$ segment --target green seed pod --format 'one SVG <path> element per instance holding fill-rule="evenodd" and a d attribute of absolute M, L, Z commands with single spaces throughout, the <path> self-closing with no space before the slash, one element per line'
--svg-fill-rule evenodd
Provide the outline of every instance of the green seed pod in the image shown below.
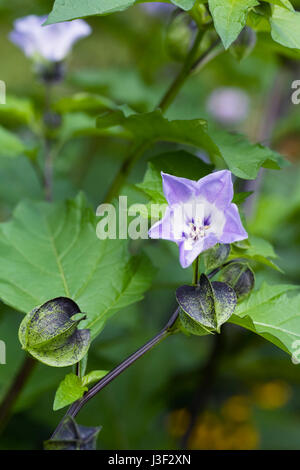
<path fill-rule="evenodd" d="M 97 441 L 98 435 L 102 428 L 103 427 L 89 427 L 78 425 L 73 417 L 68 416 L 64 420 L 62 428 L 56 433 L 54 437 L 44 443 L 44 449 L 48 451 L 67 450 L 95 450 Z"/>
<path fill-rule="evenodd" d="M 81 313 L 77 304 L 69 298 L 60 297 L 51 300 L 36 308 L 26 315 L 21 324 L 19 330 L 19 339 L 23 349 L 35 358 L 47 365 L 55 367 L 64 367 L 72 365 L 81 360 L 86 354 L 89 348 L 90 342 L 90 331 L 86 329 L 78 330 L 78 325 L 86 316 Z"/>
<path fill-rule="evenodd" d="M 166 35 L 166 48 L 168 53 L 172 59 L 180 62 L 184 60 L 189 50 L 193 35 L 193 32 L 190 26 L 191 18 L 186 13 L 182 12 L 175 12 L 172 17 L 170 22 L 167 28 Z"/>
<path fill-rule="evenodd" d="M 225 282 L 235 290 L 236 295 L 239 302 L 249 295 L 252 290 L 253 290 L 255 282 L 255 277 L 253 272 L 247 263 L 243 262 L 234 262 L 227 265 L 221 272 L 220 277 L 220 281 Z"/>
<path fill-rule="evenodd" d="M 244 59 L 250 55 L 256 44 L 256 34 L 254 30 L 247 26 L 243 28 L 243 29 L 237 38 L 232 44 L 229 49 L 229 50 L 236 60 L 240 61 Z"/>
<path fill-rule="evenodd" d="M 199 286 L 182 286 L 177 289 L 176 294 L 177 301 L 183 311 L 180 314 L 180 320 L 184 329 L 192 334 L 203 334 L 215 331 L 219 332 L 222 325 L 228 320 L 235 310 L 237 301 L 236 295 L 234 289 L 225 283 L 221 282 L 210 282 L 205 274 L 201 274 Z M 197 324 L 197 329 L 195 323 Z"/>
<path fill-rule="evenodd" d="M 230 252 L 230 245 L 228 244 L 216 244 L 215 246 L 210 249 L 206 250 L 203 254 L 204 262 L 206 270 L 212 270 L 219 267 L 220 265 L 224 264 L 224 263 L 228 257 Z"/>

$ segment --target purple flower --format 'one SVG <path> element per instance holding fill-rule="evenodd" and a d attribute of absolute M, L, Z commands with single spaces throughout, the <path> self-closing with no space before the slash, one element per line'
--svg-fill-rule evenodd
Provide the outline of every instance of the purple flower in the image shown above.
<path fill-rule="evenodd" d="M 73 44 L 81 38 L 88 36 L 92 32 L 90 27 L 84 20 L 76 20 L 69 22 L 65 22 L 57 24 L 42 26 L 47 18 L 46 16 L 38 17 L 40 16 L 31 15 L 26 17 L 17 19 L 14 23 L 14 29 L 10 34 L 10 40 L 24 51 L 25 55 L 39 62 L 47 61 L 54 62 L 62 61 L 72 49 Z"/>
<path fill-rule="evenodd" d="M 168 205 L 163 219 L 153 225 L 148 233 L 151 238 L 161 238 L 176 242 L 179 247 L 180 261 L 183 268 L 190 266 L 200 253 L 219 243 L 229 244 L 249 237 L 242 225 L 237 206 L 232 203 L 233 195 L 233 187 L 230 170 L 222 170 L 211 174 L 197 181 L 185 179 L 162 173 L 164 192 Z"/>

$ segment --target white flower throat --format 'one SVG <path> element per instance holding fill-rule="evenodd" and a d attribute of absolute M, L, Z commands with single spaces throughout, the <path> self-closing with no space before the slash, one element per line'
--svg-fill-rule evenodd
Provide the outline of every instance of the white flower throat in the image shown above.
<path fill-rule="evenodd" d="M 187 234 L 188 238 L 192 239 L 193 241 L 197 241 L 201 238 L 205 237 L 206 233 L 206 232 L 210 227 L 209 221 L 208 219 L 203 221 L 202 219 L 198 218 L 194 219 L 188 225 L 190 229 L 189 233 Z"/>
<path fill-rule="evenodd" d="M 209 230 L 211 226 L 210 221 L 210 217 L 206 217 L 204 220 L 202 217 L 197 217 L 194 219 L 192 219 L 192 221 L 188 223 L 188 230 L 183 232 L 182 236 L 186 239 L 185 242 L 186 249 L 192 249 L 194 243 L 202 239 L 206 236 L 207 231 Z"/>

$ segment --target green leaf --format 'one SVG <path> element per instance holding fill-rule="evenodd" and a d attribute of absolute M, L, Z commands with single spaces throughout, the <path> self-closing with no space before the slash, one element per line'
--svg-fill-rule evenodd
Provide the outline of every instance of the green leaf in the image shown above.
<path fill-rule="evenodd" d="M 65 407 L 66 406 L 71 404 L 81 398 L 88 389 L 88 386 L 98 381 L 106 375 L 109 371 L 100 370 L 96 370 L 90 372 L 81 379 L 73 373 L 67 374 L 60 384 L 56 392 L 53 408 L 55 411 Z"/>
<path fill-rule="evenodd" d="M 71 373 L 66 376 L 60 384 L 56 392 L 53 406 L 53 410 L 56 411 L 66 406 L 71 404 L 77 400 L 81 398 L 88 389 L 87 387 L 82 384 L 81 379 L 74 374 Z"/>
<path fill-rule="evenodd" d="M 87 386 L 98 381 L 104 377 L 108 372 L 109 371 L 101 370 L 94 370 L 89 373 L 82 378 L 82 384 L 83 386 Z"/>
<path fill-rule="evenodd" d="M 271 29 L 271 35 L 274 41 L 278 42 L 280 44 L 289 48 L 300 49 L 300 13 L 298 12 L 290 11 L 285 8 L 282 8 L 278 6 L 274 6 L 272 12 L 270 19 Z"/>
<path fill-rule="evenodd" d="M 78 425 L 73 417 L 68 416 L 63 420 L 63 425 L 60 430 L 56 433 L 54 437 L 44 443 L 44 449 L 47 450 L 95 450 L 97 441 L 98 435 L 101 430 L 101 427 L 89 427 Z"/>
<path fill-rule="evenodd" d="M 197 0 L 171 0 L 172 3 L 176 6 L 177 6 L 182 9 L 186 11 L 191 10 L 194 5 L 196 1 Z"/>
<path fill-rule="evenodd" d="M 26 125 L 31 124 L 34 119 L 34 110 L 32 105 L 30 101 L 26 99 L 8 95 L 6 98 L 6 104 L 1 104 L 0 109 L 0 124 L 7 126 L 13 126 Z"/>
<path fill-rule="evenodd" d="M 300 339 L 300 324 L 299 320 L 300 302 L 300 295 L 292 296 L 288 296 L 287 292 L 300 288 L 298 286 L 286 285 L 275 285 L 271 286 L 264 283 L 261 288 L 237 306 L 234 315 L 230 318 L 230 322 L 234 323 L 250 330 L 258 334 L 290 354 L 295 353 L 295 341 Z"/>
<path fill-rule="evenodd" d="M 253 194 L 253 191 L 249 191 L 245 192 L 235 193 L 233 198 L 232 202 L 238 205 L 242 204 L 247 198 Z"/>
<path fill-rule="evenodd" d="M 130 138 L 130 135 L 120 128 L 104 129 L 97 129 L 95 125 L 96 121 L 94 117 L 82 112 L 76 112 L 72 113 L 67 113 L 63 114 L 62 122 L 62 126 L 59 130 L 59 137 L 62 142 L 66 142 L 71 139 L 84 136 L 88 137 L 93 136 L 113 136 L 126 138 Z"/>
<path fill-rule="evenodd" d="M 148 0 L 89 0 L 88 2 L 84 2 L 81 0 L 55 0 L 53 8 L 45 24 L 51 24 L 68 20 L 96 15 L 105 15 L 125 10 L 131 6 L 138 3 L 145 3 L 150 1 Z M 186 11 L 191 9 L 194 5 L 196 0 L 160 0 L 160 2 L 167 3 L 171 3 Z"/>
<path fill-rule="evenodd" d="M 191 179 L 199 179 L 210 173 L 213 169 L 212 165 L 208 165 L 194 155 L 183 150 L 177 151 L 169 152 L 156 156 L 149 160 L 147 170 L 143 182 L 135 186 L 143 191 L 151 200 L 152 203 L 157 204 L 165 204 L 166 200 L 163 192 L 161 172 L 167 173 L 176 176 Z"/>
<path fill-rule="evenodd" d="M 77 18 L 86 17 L 96 15 L 105 15 L 119 11 L 123 11 L 135 3 L 137 0 L 91 0 L 87 1 L 77 0 L 55 0 L 53 8 L 45 24 L 51 24 L 71 20 Z"/>
<path fill-rule="evenodd" d="M 244 136 L 237 134 L 231 134 L 225 131 L 219 130 L 209 132 L 212 138 L 219 148 L 219 150 L 228 167 L 232 173 L 241 178 L 246 179 L 256 179 L 260 167 L 279 169 L 289 164 L 287 162 L 280 154 L 260 144 L 252 144 Z"/>
<path fill-rule="evenodd" d="M 53 204 L 41 202 L 22 202 L 15 211 L 11 221 L 0 224 L 0 296 L 3 302 L 23 312 L 29 312 L 38 305 L 42 305 L 49 299 L 62 296 L 73 299 L 78 305 L 81 311 L 87 313 L 87 320 L 81 322 L 81 328 L 91 328 L 92 338 L 101 331 L 107 319 L 117 311 L 143 298 L 143 294 L 150 286 L 154 270 L 148 258 L 143 255 L 129 256 L 127 240 L 99 240 L 96 235 L 97 219 L 92 210 L 88 207 L 84 198 L 80 196 L 74 200 Z"/>
<path fill-rule="evenodd" d="M 207 131 L 207 125 L 206 121 L 202 119 L 184 120 L 170 120 L 164 117 L 160 109 L 147 113 L 136 114 L 126 107 L 123 107 L 117 111 L 104 114 L 97 119 L 97 126 L 102 129 L 117 126 L 121 126 L 126 130 L 130 132 L 133 138 L 139 142 L 146 141 L 170 141 L 197 147 L 207 151 L 214 160 L 219 155 L 219 151 Z"/>
<path fill-rule="evenodd" d="M 267 241 L 262 238 L 253 236 L 249 236 L 248 241 L 235 243 L 231 245 L 231 251 L 229 256 L 229 260 L 232 260 L 236 258 L 244 258 L 260 263 L 264 264 L 276 270 L 281 271 L 281 269 L 271 260 L 278 258 L 271 244 Z"/>
<path fill-rule="evenodd" d="M 293 6 L 289 0 L 264 0 L 264 1 L 274 5 L 278 5 L 278 6 L 286 8 L 291 11 L 294 11 L 294 7 Z"/>
<path fill-rule="evenodd" d="M 246 24 L 248 12 L 255 6 L 259 4 L 256 0 L 208 0 L 209 8 L 213 18 L 216 30 L 220 37 L 226 50 L 238 36 L 241 31 Z"/>
<path fill-rule="evenodd" d="M 26 148 L 20 139 L 13 133 L 0 126 L 0 157 L 11 157 L 9 158 L 17 157 L 25 153 Z"/>
<path fill-rule="evenodd" d="M 116 104 L 107 97 L 90 93 L 82 92 L 71 96 L 63 97 L 52 106 L 53 110 L 60 113 L 86 112 L 93 113 L 97 113 L 102 112 L 105 110 L 112 110 L 116 108 Z"/>

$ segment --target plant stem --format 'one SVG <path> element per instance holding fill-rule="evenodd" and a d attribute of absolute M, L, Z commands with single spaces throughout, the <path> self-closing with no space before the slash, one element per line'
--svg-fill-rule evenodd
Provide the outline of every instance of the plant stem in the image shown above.
<path fill-rule="evenodd" d="M 198 256 L 193 263 L 193 285 L 197 286 L 199 282 L 199 256 Z"/>
<path fill-rule="evenodd" d="M 204 32 L 199 30 L 192 47 L 188 54 L 182 67 L 178 74 L 159 103 L 157 107 L 161 109 L 164 114 L 173 102 L 186 80 L 193 71 L 202 69 L 204 66 L 224 49 L 219 45 L 220 41 L 218 41 L 211 46 L 199 59 L 196 59 L 196 55 Z M 112 183 L 105 197 L 105 202 L 110 203 L 119 193 L 132 168 L 143 154 L 147 148 L 151 145 L 151 141 L 147 140 L 144 140 L 132 149 L 124 161 L 118 173 Z"/>
<path fill-rule="evenodd" d="M 196 55 L 199 47 L 199 45 L 203 36 L 203 31 L 199 30 L 197 34 L 193 45 L 189 52 L 183 65 L 180 71 L 171 85 L 161 100 L 158 106 L 162 111 L 163 113 L 167 110 L 174 100 L 184 83 L 186 79 L 189 75 L 194 64 Z"/>
<path fill-rule="evenodd" d="M 24 361 L 15 378 L 12 384 L 8 390 L 1 404 L 0 409 L 0 435 L 4 431 L 12 412 L 14 406 L 23 388 L 27 382 L 33 371 L 37 363 L 34 359 L 29 356 L 27 356 Z"/>
<path fill-rule="evenodd" d="M 180 308 L 178 308 L 172 315 L 163 329 L 149 341 L 126 359 L 115 368 L 107 374 L 95 385 L 79 400 L 72 405 L 53 433 L 52 438 L 59 432 L 63 425 L 65 418 L 69 417 L 69 416 L 74 418 L 85 404 L 104 388 L 141 357 L 166 338 L 178 331 L 174 327 L 179 314 Z"/>

